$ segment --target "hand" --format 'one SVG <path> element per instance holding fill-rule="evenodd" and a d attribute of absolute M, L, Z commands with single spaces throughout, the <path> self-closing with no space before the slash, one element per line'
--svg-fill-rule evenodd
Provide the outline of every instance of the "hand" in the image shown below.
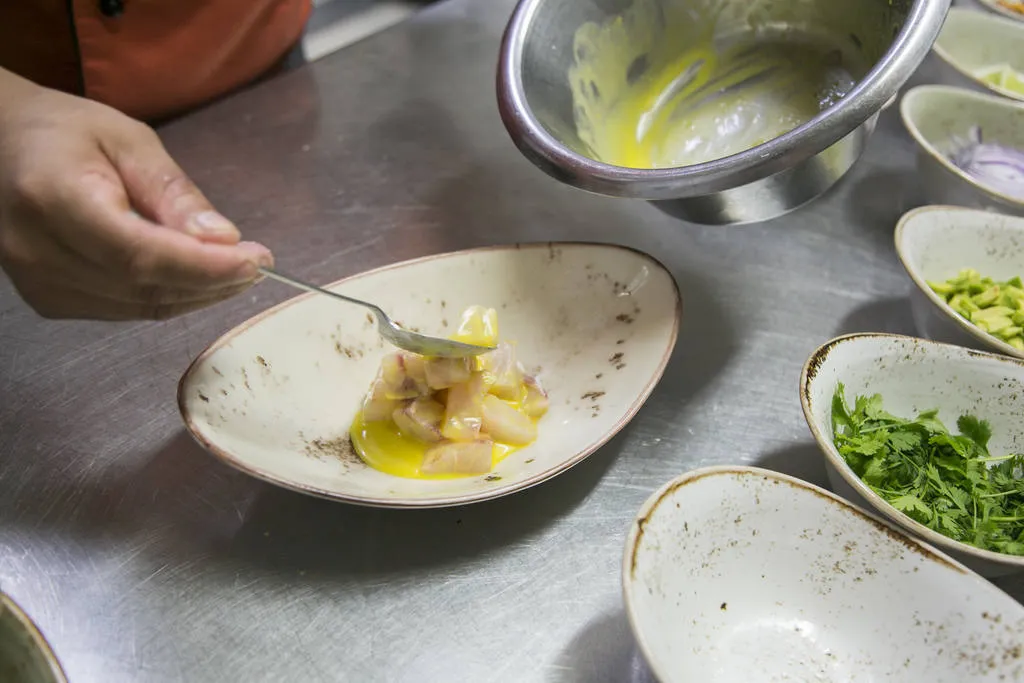
<path fill-rule="evenodd" d="M 39 87 L 0 69 L 0 263 L 23 298 L 41 315 L 48 318 L 135 319 L 164 319 L 206 306 L 240 293 L 258 280 L 257 265 L 271 266 L 272 254 L 262 245 L 240 241 L 240 231 L 217 211 L 167 154 L 154 130 L 106 106 Z"/>

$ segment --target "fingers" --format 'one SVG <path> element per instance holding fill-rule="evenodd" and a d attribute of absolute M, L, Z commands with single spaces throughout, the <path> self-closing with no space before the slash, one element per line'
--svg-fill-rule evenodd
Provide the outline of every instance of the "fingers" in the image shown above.
<path fill-rule="evenodd" d="M 61 289 L 84 293 L 115 302 L 140 304 L 155 307 L 172 304 L 217 300 L 243 292 L 254 283 L 248 280 L 216 289 L 171 288 L 163 286 L 137 284 L 114 276 L 54 241 L 47 234 L 37 231 L 23 231 L 15 237 L 6 239 L 0 260 L 15 280 L 30 283 L 36 282 L 41 287 L 43 280 Z"/>
<path fill-rule="evenodd" d="M 161 286 L 192 289 L 215 289 L 254 281 L 259 275 L 257 266 L 271 266 L 274 260 L 268 249 L 256 243 L 244 242 L 233 245 L 202 242 L 188 235 L 161 227 L 134 214 L 128 207 L 125 193 L 102 174 L 92 173 L 79 179 L 73 187 L 63 186 L 57 198 L 47 206 L 59 214 L 51 219 L 57 225 L 58 239 L 73 251 L 81 254 L 114 277 L 142 286 Z"/>
<path fill-rule="evenodd" d="M 101 140 L 101 146 L 122 179 L 130 205 L 151 221 L 164 227 L 188 234 L 204 241 L 234 245 L 240 238 L 240 232 L 233 223 L 218 213 L 199 189 L 170 157 L 156 134 L 147 126 L 134 123 L 130 125 L 120 125 Z"/>
<path fill-rule="evenodd" d="M 240 241 L 238 229 L 220 215 L 168 155 L 153 130 L 103 106 L 55 93 L 31 97 L 0 133 L 0 262 L 24 298 L 41 314 L 50 317 L 114 320 L 141 318 L 162 319 L 215 303 L 243 291 L 257 280 L 259 265 L 272 265 L 272 254 L 262 245 Z"/>
<path fill-rule="evenodd" d="M 82 319 L 112 321 L 143 320 L 165 320 L 211 306 L 244 291 L 246 285 L 236 290 L 224 290 L 213 296 L 201 300 L 187 301 L 134 302 L 114 301 L 101 296 L 72 289 L 55 288 L 51 283 L 45 283 L 42 290 L 30 283 L 18 285 L 18 290 L 22 297 L 41 316 L 52 319 Z"/>

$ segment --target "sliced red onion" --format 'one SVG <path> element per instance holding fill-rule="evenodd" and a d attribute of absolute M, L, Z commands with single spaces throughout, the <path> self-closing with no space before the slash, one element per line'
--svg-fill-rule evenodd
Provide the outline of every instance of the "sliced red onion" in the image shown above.
<path fill-rule="evenodd" d="M 956 166 L 988 188 L 1000 193 L 1024 200 L 1024 151 L 993 143 L 983 143 L 980 126 L 973 126 L 968 133 L 967 139 L 953 138 L 953 149 L 949 155 L 950 161 Z"/>

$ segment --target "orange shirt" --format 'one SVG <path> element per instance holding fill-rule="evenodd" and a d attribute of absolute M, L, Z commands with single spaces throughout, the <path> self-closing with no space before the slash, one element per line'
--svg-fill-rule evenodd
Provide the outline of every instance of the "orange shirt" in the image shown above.
<path fill-rule="evenodd" d="M 299 40 L 311 10 L 311 0 L 0 0 L 0 66 L 45 86 L 85 96 L 110 105 L 133 117 L 150 120 L 180 113 L 248 83 L 275 65 Z"/>

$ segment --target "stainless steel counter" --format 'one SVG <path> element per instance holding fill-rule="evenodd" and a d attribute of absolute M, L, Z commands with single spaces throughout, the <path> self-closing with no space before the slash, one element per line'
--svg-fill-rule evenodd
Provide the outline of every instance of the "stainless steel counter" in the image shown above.
<path fill-rule="evenodd" d="M 6 281 L 0 283 L 0 583 L 41 624 L 74 683 L 275 681 L 614 682 L 651 680 L 632 642 L 620 598 L 619 567 L 625 533 L 636 509 L 657 486 L 686 469 L 716 463 L 756 463 L 824 484 L 824 467 L 799 410 L 798 370 L 813 348 L 836 334 L 864 329 L 914 333 L 906 299 L 909 285 L 890 246 L 897 216 L 918 202 L 911 143 L 892 108 L 884 114 L 865 158 L 825 199 L 772 223 L 736 228 L 704 228 L 675 222 L 644 203 L 588 196 L 552 181 L 518 155 L 498 120 L 493 92 L 495 55 L 511 0 L 448 0 L 411 21 L 162 129 L 168 147 L 223 210 L 238 220 L 249 236 L 271 245 L 283 269 L 323 282 L 382 264 L 439 251 L 517 240 L 577 239 L 621 242 L 655 254 L 671 268 L 683 291 L 684 313 L 679 346 L 661 384 L 630 426 L 583 464 L 545 484 L 506 499 L 459 509 L 407 512 L 350 507 L 279 490 L 232 471 L 203 452 L 183 431 L 174 402 L 176 381 L 192 357 L 225 330 L 293 293 L 269 281 L 217 308 L 163 324 L 55 323 L 34 318 Z M 999 584 L 1024 599 L 1024 579 Z"/>

